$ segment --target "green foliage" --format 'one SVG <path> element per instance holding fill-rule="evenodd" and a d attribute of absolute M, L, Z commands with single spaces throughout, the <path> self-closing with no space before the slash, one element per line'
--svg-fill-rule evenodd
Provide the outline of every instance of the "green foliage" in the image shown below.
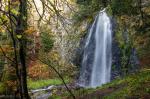
<path fill-rule="evenodd" d="M 101 6 L 106 7 L 109 2 L 109 0 L 77 0 L 78 5 L 79 4 L 86 5 L 94 4 L 99 5 L 103 5 Z"/>
<path fill-rule="evenodd" d="M 47 99 L 62 99 L 61 96 L 52 96 Z"/>
<path fill-rule="evenodd" d="M 131 41 L 129 40 L 130 41 L 125 41 L 125 38 L 123 36 L 123 30 L 121 26 L 116 30 L 117 32 L 116 33 L 116 37 L 115 37 L 119 45 L 121 52 L 121 66 L 122 74 L 125 75 L 128 73 L 128 69 L 130 68 L 129 60 L 131 55 L 132 45 Z"/>
<path fill-rule="evenodd" d="M 3 71 L 3 78 L 2 76 L 3 80 L 3 81 L 8 82 L 6 81 L 14 80 L 15 81 L 16 80 L 15 69 L 16 68 L 10 67 L 7 66 L 6 68 L 6 65 Z"/>
<path fill-rule="evenodd" d="M 3 70 L 3 74 L 1 79 L 0 88 L 0 93 L 7 92 L 4 94 L 13 94 L 14 91 L 16 91 L 16 83 L 17 85 L 16 80 L 15 69 L 12 67 L 8 67 L 6 64 Z"/>
<path fill-rule="evenodd" d="M 109 6 L 108 4 L 107 9 L 106 11 L 109 16 L 112 16 L 113 14 L 110 4 Z"/>
<path fill-rule="evenodd" d="M 98 98 L 94 98 L 99 96 L 95 96 L 95 93 L 102 92 L 104 96 L 100 98 L 103 99 L 125 99 L 130 98 L 128 99 L 133 99 L 132 97 L 136 97 L 134 96 L 138 97 L 134 99 L 138 99 L 139 99 L 145 96 L 149 95 L 150 89 L 148 86 L 150 86 L 150 74 L 149 76 L 150 72 L 150 69 L 145 69 L 143 70 L 142 70 L 137 73 L 130 75 L 129 75 L 122 79 L 123 78 L 118 78 L 118 79 L 111 81 L 113 82 L 108 83 L 96 88 L 89 88 L 85 89 L 87 88 L 76 90 L 74 90 L 74 93 L 76 97 L 80 96 L 82 95 L 85 99 L 89 96 L 87 95 L 92 95 L 93 99 L 100 99 Z M 64 97 L 68 96 L 68 98 L 71 97 L 67 94 L 65 93 L 60 97 Z M 108 90 L 108 94 L 107 92 Z"/>
<path fill-rule="evenodd" d="M 18 15 L 20 13 L 15 9 L 11 9 L 11 13 L 15 15 Z"/>
<path fill-rule="evenodd" d="M 3 94 L 5 91 L 5 87 L 4 83 L 0 82 L 0 94 Z"/>
<path fill-rule="evenodd" d="M 92 0 L 77 0 L 77 3 L 80 4 L 90 4 Z"/>
<path fill-rule="evenodd" d="M 143 97 L 149 94 L 149 89 L 148 87 L 150 84 L 149 85 L 150 79 L 150 74 L 149 76 L 150 71 L 148 70 L 144 70 L 140 72 L 130 76 L 126 77 L 122 82 L 123 83 L 127 83 L 127 86 L 124 86 L 122 90 L 117 90 L 112 93 L 111 94 L 106 96 L 106 97 L 103 98 L 106 99 L 118 99 L 118 97 L 121 99 L 127 99 L 125 98 L 129 97 L 127 98 L 134 97 L 138 98 Z"/>
<path fill-rule="evenodd" d="M 0 81 L 1 81 L 3 73 L 4 66 L 4 62 L 0 60 Z"/>
<path fill-rule="evenodd" d="M 42 46 L 45 52 L 49 52 L 52 48 L 54 44 L 54 41 L 52 37 L 49 33 L 45 32 L 44 32 L 42 33 L 41 34 Z"/>
<path fill-rule="evenodd" d="M 137 2 L 136 0 L 112 0 L 112 2 L 111 7 L 114 15 L 125 15 L 123 14 L 128 15 L 136 14 L 138 10 L 137 7 L 138 6 L 135 6 Z"/>
<path fill-rule="evenodd" d="M 129 64 L 130 57 L 131 55 L 132 45 L 128 42 L 129 43 L 125 43 L 125 44 L 121 46 L 121 62 L 122 72 L 125 76 L 127 74 L 131 64 Z"/>
<path fill-rule="evenodd" d="M 73 19 L 77 22 L 82 22 L 84 20 L 89 19 L 93 19 L 91 18 L 95 17 L 96 12 L 98 12 L 102 7 L 103 9 L 103 5 L 101 1 L 102 0 L 87 0 L 78 4 L 81 4 L 79 5 L 79 9 L 78 12 L 73 15 Z"/>

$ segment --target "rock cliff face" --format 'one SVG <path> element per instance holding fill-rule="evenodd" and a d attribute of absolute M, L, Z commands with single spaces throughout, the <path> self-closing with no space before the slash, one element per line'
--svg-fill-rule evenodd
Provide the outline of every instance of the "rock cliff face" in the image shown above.
<path fill-rule="evenodd" d="M 116 22 L 115 18 L 111 18 L 112 20 L 112 30 L 113 34 L 112 41 L 112 63 L 111 76 L 111 80 L 116 79 L 114 78 L 125 76 L 123 72 L 126 72 L 123 70 L 124 68 L 122 65 L 122 61 L 125 61 L 122 58 L 123 50 L 125 49 L 120 48 L 120 46 L 116 38 L 116 32 L 117 34 L 116 30 L 118 25 Z M 131 73 L 132 72 L 136 71 L 138 67 L 138 60 L 136 52 L 137 51 L 133 48 L 129 49 L 131 53 L 129 54 L 131 55 L 125 56 L 129 58 L 129 60 L 125 62 L 127 63 L 126 64 L 130 67 L 126 68 L 128 69 L 127 71 Z M 85 34 L 87 35 L 83 37 L 80 42 L 80 46 L 76 49 L 76 56 L 74 61 L 75 65 L 79 66 L 79 68 L 81 68 L 83 55 L 84 53 L 84 45 L 85 45 L 88 34 Z M 88 55 L 91 57 L 88 60 L 88 62 L 87 67 L 89 71 L 91 70 L 90 65 L 92 64 L 94 56 L 93 51 L 94 50 L 95 50 L 94 38 L 93 37 L 90 41 L 91 45 L 90 43 L 90 48 L 91 50 Z M 127 37 L 122 35 L 122 38 L 123 36 L 124 40 L 125 40 L 129 39 Z M 123 33 L 121 34 L 124 34 L 124 30 Z"/>
<path fill-rule="evenodd" d="M 111 75 L 111 79 L 113 79 L 121 75 L 120 71 L 121 73 L 121 48 L 120 50 L 119 45 L 116 39 L 115 38 L 116 34 L 116 30 L 117 24 L 115 19 L 113 17 L 112 19 L 112 35 L 113 33 L 112 37 L 113 35 L 112 40 L 112 62 Z"/>

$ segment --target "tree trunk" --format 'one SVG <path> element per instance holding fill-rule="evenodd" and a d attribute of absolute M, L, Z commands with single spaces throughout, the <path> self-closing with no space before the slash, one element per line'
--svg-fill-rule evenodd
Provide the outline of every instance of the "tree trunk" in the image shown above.
<path fill-rule="evenodd" d="M 19 52 L 21 64 L 21 80 L 22 86 L 23 98 L 28 99 L 29 99 L 28 91 L 27 84 L 27 78 L 26 65 L 26 61 L 25 57 L 26 53 L 24 45 L 26 45 L 23 39 L 22 41 L 21 39 L 20 43 L 20 47 Z"/>
<path fill-rule="evenodd" d="M 18 12 L 20 13 L 17 20 L 16 35 L 19 35 L 20 37 L 19 39 L 18 37 L 19 43 L 19 53 L 21 65 L 20 72 L 21 82 L 20 82 L 22 86 L 22 91 L 23 97 L 20 98 L 24 99 L 28 99 L 30 98 L 28 92 L 27 83 L 27 79 L 26 64 L 26 37 L 24 33 L 25 29 L 26 31 L 27 25 L 27 0 L 19 0 L 20 4 L 19 6 L 19 10 Z"/>
<path fill-rule="evenodd" d="M 20 82 L 21 82 L 21 80 L 19 72 L 19 68 L 18 65 L 19 67 L 18 62 L 17 49 L 17 45 L 14 35 L 14 31 L 12 22 L 11 11 L 10 12 L 11 8 L 11 1 L 8 1 L 9 6 L 8 4 L 9 12 L 8 10 L 9 14 L 10 25 L 11 31 L 8 33 L 10 33 L 12 41 L 13 41 L 14 53 L 14 62 L 16 71 L 17 83 L 17 87 L 16 85 L 17 89 L 17 92 L 15 94 L 15 98 L 19 92 L 20 94 L 21 99 L 23 96 L 22 91 L 22 87 L 20 86 L 22 86 Z"/>

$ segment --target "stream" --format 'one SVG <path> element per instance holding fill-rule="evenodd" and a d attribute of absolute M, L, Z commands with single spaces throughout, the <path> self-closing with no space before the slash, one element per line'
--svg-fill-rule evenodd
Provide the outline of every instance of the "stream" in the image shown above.
<path fill-rule="evenodd" d="M 55 87 L 57 86 L 51 85 L 45 88 L 36 89 L 34 90 L 30 90 L 29 93 L 31 97 L 31 99 L 48 99 L 48 97 L 50 97 L 52 93 L 51 93 L 54 88 L 57 88 Z"/>
<path fill-rule="evenodd" d="M 31 98 L 32 99 L 48 99 L 53 93 L 54 92 L 56 93 L 54 94 L 60 95 L 67 91 L 65 85 L 51 85 L 46 87 L 45 87 L 33 90 L 29 90 L 29 94 Z M 71 83 L 67 84 L 67 85 L 69 88 L 70 89 L 76 89 L 81 87 L 75 82 Z"/>

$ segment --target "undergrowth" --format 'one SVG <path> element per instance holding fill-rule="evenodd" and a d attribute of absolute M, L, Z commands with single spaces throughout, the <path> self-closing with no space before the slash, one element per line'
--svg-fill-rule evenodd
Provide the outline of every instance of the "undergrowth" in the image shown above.
<path fill-rule="evenodd" d="M 104 93 L 105 95 L 101 98 L 104 99 L 125 99 L 129 98 L 131 99 L 135 98 L 137 99 L 141 98 L 143 99 L 143 97 L 149 96 L 150 92 L 150 69 L 144 69 L 136 73 L 132 74 L 129 75 L 124 78 L 119 78 L 109 83 L 105 84 L 100 87 L 94 88 L 81 88 L 74 90 L 73 91 L 73 92 L 77 99 L 79 98 L 77 97 L 82 97 L 84 99 L 90 95 L 92 95 L 93 97 L 93 99 L 98 96 L 96 96 L 94 97 L 94 93 L 99 92 L 101 92 L 105 90 L 110 90 L 111 88 L 115 89 L 110 93 Z M 64 92 L 63 94 L 58 96 L 59 95 L 53 95 L 48 99 L 71 99 L 71 98 L 68 92 Z"/>

